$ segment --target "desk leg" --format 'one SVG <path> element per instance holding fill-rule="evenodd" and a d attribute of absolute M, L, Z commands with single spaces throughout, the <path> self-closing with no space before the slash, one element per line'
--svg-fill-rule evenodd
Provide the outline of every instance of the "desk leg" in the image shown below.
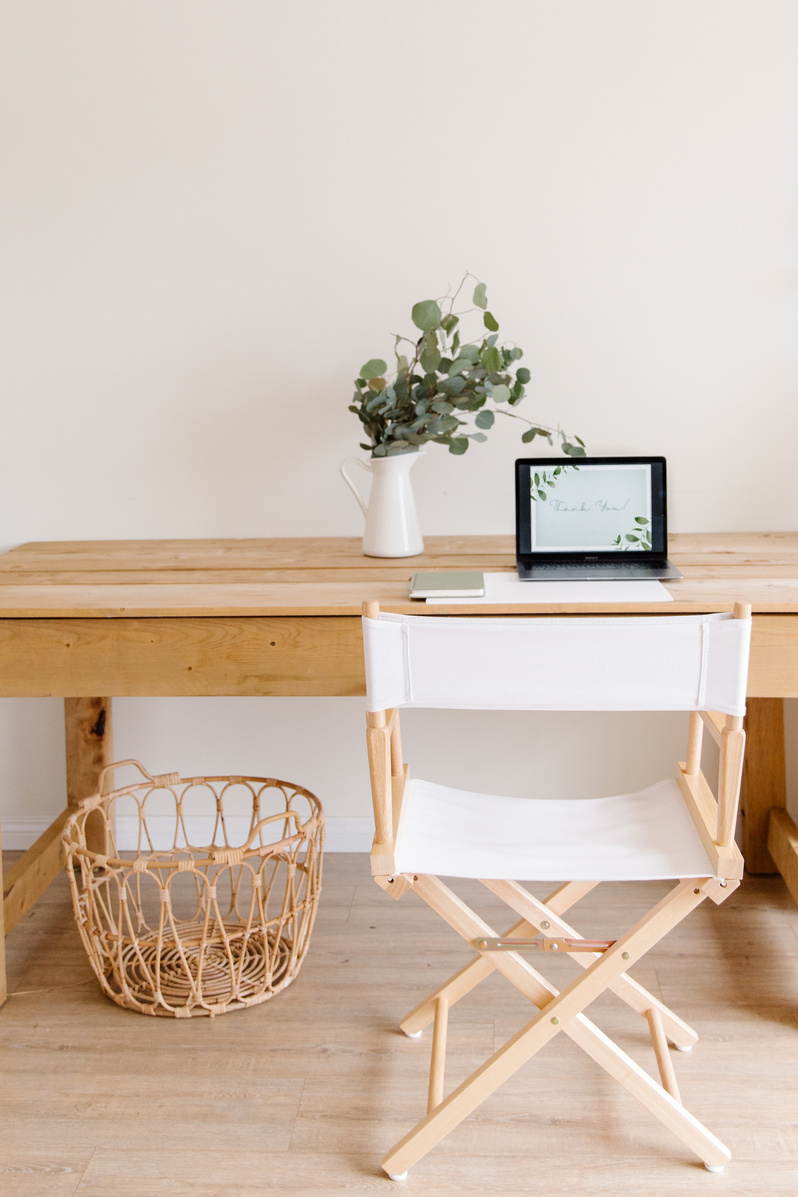
<path fill-rule="evenodd" d="M 786 794 L 783 698 L 748 698 L 745 723 L 747 738 L 742 787 L 741 806 L 743 815 L 742 828 L 742 849 L 747 871 L 752 874 L 773 873 L 778 870 L 767 848 L 770 809 L 786 807 Z"/>
<path fill-rule="evenodd" d="M 4 878 L 0 854 L 0 1006 L 7 998 L 7 983 L 4 940 L 6 932 L 11 930 L 55 878 L 61 868 L 61 831 L 70 811 L 81 799 L 96 792 L 100 771 L 112 760 L 111 700 L 107 698 L 66 698 L 65 703 L 65 718 L 68 807 L 9 870 Z M 87 841 L 97 851 L 106 851 L 104 824 L 98 826 L 87 825 Z M 113 787 L 110 774 L 106 781 L 107 789 Z"/>
<path fill-rule="evenodd" d="M 5 957 L 5 927 L 4 904 L 4 890 L 2 856 L 2 839 L 0 830 L 0 1007 L 7 999 L 7 979 Z"/>
<path fill-rule="evenodd" d="M 112 698 L 65 698 L 65 727 L 68 806 L 73 807 L 82 799 L 96 793 L 100 771 L 113 761 L 112 720 Z M 99 852 L 105 851 L 105 838 L 102 826 L 92 826 L 91 816 L 86 826 L 88 847 Z M 112 774 L 106 780 L 106 790 L 113 787 Z"/>

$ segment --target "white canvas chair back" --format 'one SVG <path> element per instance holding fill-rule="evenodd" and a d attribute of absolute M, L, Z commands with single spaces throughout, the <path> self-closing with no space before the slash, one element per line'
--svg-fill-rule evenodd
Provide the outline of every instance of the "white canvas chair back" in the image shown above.
<path fill-rule="evenodd" d="M 368 705 L 370 712 L 400 707 L 556 710 L 711 710 L 734 717 L 744 715 L 751 619 L 733 618 L 732 613 L 658 617 L 516 618 L 409 616 L 381 612 L 378 619 L 363 619 Z"/>

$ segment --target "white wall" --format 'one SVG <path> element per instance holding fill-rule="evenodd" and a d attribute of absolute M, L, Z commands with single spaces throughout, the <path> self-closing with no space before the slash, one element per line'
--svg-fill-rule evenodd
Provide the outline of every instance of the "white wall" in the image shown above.
<path fill-rule="evenodd" d="M 660 452 L 669 460 L 674 530 L 794 529 L 796 512 L 789 452 L 795 439 L 798 383 L 798 160 L 796 154 L 798 7 L 789 0 L 493 0 L 293 0 L 9 0 L 0 12 L 0 205 L 5 233 L 0 285 L 3 464 L 0 473 L 0 544 L 46 539 L 359 534 L 362 517 L 337 474 L 339 459 L 356 451 L 360 426 L 347 409 L 353 375 L 364 359 L 391 351 L 390 332 L 408 330 L 411 303 L 440 293 L 469 269 L 484 279 L 503 334 L 524 346 L 532 378 L 524 414 L 579 432 L 592 452 Z M 356 819 L 368 814 L 358 703 L 348 700 L 123 700 L 117 704 L 117 752 L 141 756 L 155 768 L 264 769 L 317 788 L 331 815 Z M 507 422 L 460 460 L 434 445 L 413 473 L 425 533 L 511 532 L 515 429 Z M 63 798 L 62 710 L 56 699 L 0 703 L 0 785 L 5 812 L 20 820 L 58 810 Z M 502 739 L 508 787 L 524 789 L 531 751 L 547 787 L 568 755 L 564 720 L 492 729 Z M 330 716 L 334 766 L 306 758 L 296 727 Z M 631 742 L 631 779 L 648 729 L 609 721 L 599 737 L 613 760 Z M 474 741 L 444 718 L 421 750 L 434 766 L 443 740 L 455 743 L 461 760 Z M 609 760 L 597 783 L 625 785 L 624 771 Z"/>

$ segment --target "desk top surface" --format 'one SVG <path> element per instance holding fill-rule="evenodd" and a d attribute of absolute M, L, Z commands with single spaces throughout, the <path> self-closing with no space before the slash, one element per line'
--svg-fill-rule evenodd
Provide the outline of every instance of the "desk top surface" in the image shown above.
<path fill-rule="evenodd" d="M 0 554 L 0 618 L 59 618 L 359 615 L 363 599 L 376 599 L 388 610 L 420 613 L 425 607 L 406 598 L 410 573 L 420 569 L 472 569 L 516 571 L 513 536 L 427 537 L 423 555 L 400 560 L 364 557 L 359 538 L 290 538 L 286 539 L 32 542 Z M 578 603 L 526 606 L 456 605 L 451 613 L 581 613 L 593 609 L 615 613 L 692 612 L 725 609 L 734 601 L 751 602 L 756 613 L 798 613 L 798 533 L 672 534 L 668 553 L 685 578 L 664 583 L 675 601 L 666 605 L 642 603 L 587 605 Z M 436 604 L 434 614 L 445 614 L 448 607 Z"/>

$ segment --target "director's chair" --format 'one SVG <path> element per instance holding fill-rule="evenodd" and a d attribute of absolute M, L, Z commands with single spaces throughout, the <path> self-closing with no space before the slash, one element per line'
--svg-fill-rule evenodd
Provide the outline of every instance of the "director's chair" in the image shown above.
<path fill-rule="evenodd" d="M 476 950 L 474 958 L 405 1017 L 400 1028 L 411 1037 L 433 1022 L 427 1115 L 382 1159 L 383 1170 L 397 1180 L 558 1033 L 565 1033 L 691 1148 L 711 1171 L 720 1171 L 730 1158 L 729 1149 L 682 1106 L 668 1046 L 689 1051 L 698 1034 L 626 972 L 707 897 L 718 905 L 740 885 L 744 863 L 734 840 L 744 748 L 743 717 L 751 627 L 750 606 L 736 605 L 731 613 L 658 617 L 480 617 L 406 616 L 380 612 L 378 603 L 365 603 L 363 624 L 367 691 L 367 738 L 375 821 L 371 866 L 375 881 L 395 899 L 412 889 Z M 551 710 L 690 710 L 687 756 L 674 776 L 633 794 L 594 799 L 554 800 L 483 795 L 410 778 L 403 763 L 398 709 L 402 707 Z M 506 977 L 537 1009 L 531 1019 L 463 1083 L 444 1097 L 444 1063 L 448 1010 L 495 969 Z M 667 896 L 617 940 L 584 939 L 564 918 L 566 911 L 603 880 L 675 880 Z M 660 1075 L 659 1084 L 584 1015 L 586 1007 L 608 988 L 647 1020 Z M 476 878 L 511 908 L 517 920 L 505 935 L 498 934 L 439 878 Z M 559 993 L 522 954 L 565 953 L 585 970 Z M 717 800 L 701 770 L 702 734 L 706 726 L 720 747 Z M 543 903 L 519 882 L 565 879 Z"/>

